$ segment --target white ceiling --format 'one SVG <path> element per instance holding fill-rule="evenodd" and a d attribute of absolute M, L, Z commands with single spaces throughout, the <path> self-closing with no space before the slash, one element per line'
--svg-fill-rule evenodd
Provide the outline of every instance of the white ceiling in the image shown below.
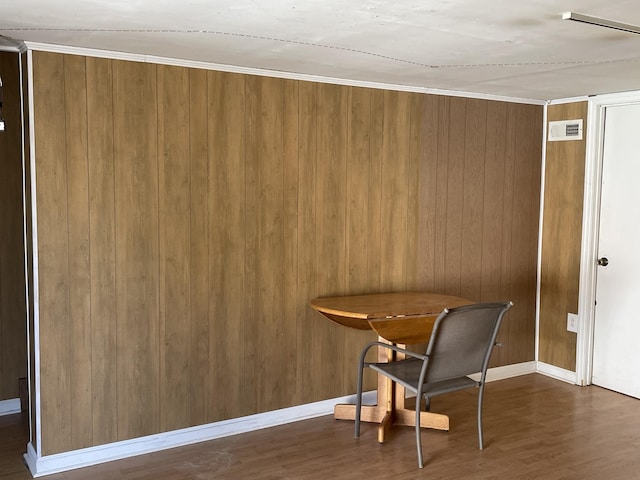
<path fill-rule="evenodd" d="M 640 26 L 640 3 L 636 0 L 422 0 L 179 0 L 0 0 L 0 43 L 10 47 L 16 40 L 123 52 L 358 81 L 539 100 L 548 100 L 640 89 L 640 35 L 564 20 L 561 13 L 571 11 Z"/>

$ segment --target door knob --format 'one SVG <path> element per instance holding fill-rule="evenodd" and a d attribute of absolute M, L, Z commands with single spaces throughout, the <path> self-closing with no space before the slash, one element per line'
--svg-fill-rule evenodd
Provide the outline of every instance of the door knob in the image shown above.
<path fill-rule="evenodd" d="M 599 266 L 603 266 L 606 267 L 609 263 L 609 261 L 607 257 L 601 257 L 603 258 L 599 258 L 597 262 Z"/>

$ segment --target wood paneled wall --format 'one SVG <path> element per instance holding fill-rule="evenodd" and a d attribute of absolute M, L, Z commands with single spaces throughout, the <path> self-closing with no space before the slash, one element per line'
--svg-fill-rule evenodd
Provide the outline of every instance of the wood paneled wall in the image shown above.
<path fill-rule="evenodd" d="M 494 354 L 494 366 L 534 360 L 536 263 L 541 153 L 542 107 L 359 88 L 77 56 L 34 52 L 35 143 L 38 219 L 41 363 L 42 446 L 44 455 L 345 395 L 355 391 L 356 355 L 372 334 L 348 330 L 328 322 L 307 305 L 316 296 L 412 289 L 425 289 L 483 300 L 512 299 L 516 304 L 501 334 L 505 346 Z"/>
<path fill-rule="evenodd" d="M 567 331 L 567 313 L 578 313 L 578 303 L 584 187 L 584 170 L 586 150 L 586 134 L 583 140 L 578 141 L 546 142 L 546 155 L 544 204 L 541 269 L 539 339 L 539 360 L 546 363 L 571 371 L 576 370 L 576 334 Z M 583 125 L 586 133 L 587 111 L 587 101 L 568 104 L 548 106 L 548 121 L 583 119 Z"/>
<path fill-rule="evenodd" d="M 25 292 L 25 267 L 23 223 L 22 174 L 22 132 L 19 53 L 0 52 L 0 76 L 2 80 L 2 113 L 5 120 L 5 131 L 0 132 L 0 400 L 19 398 L 18 379 L 27 376 L 27 352 Z"/>

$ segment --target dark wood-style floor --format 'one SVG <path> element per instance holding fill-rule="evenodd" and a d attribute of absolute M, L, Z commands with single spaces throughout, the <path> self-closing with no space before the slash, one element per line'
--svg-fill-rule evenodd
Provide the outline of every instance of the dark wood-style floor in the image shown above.
<path fill-rule="evenodd" d="M 451 415 L 450 432 L 423 431 L 423 440 L 426 465 L 422 471 L 417 468 L 413 428 L 394 427 L 389 441 L 383 445 L 377 444 L 374 425 L 364 424 L 361 439 L 353 439 L 353 422 L 335 420 L 327 416 L 100 465 L 45 477 L 50 480 L 99 480 L 250 479 L 254 480 L 361 479 L 551 479 L 640 479 L 640 401 L 594 386 L 580 388 L 537 374 L 532 374 L 488 384 L 485 396 L 485 451 L 478 451 L 475 422 L 475 391 L 465 391 L 434 399 L 433 410 Z M 0 479 L 22 480 L 31 478 L 21 460 L 26 440 L 26 428 L 20 415 L 0 417 Z"/>

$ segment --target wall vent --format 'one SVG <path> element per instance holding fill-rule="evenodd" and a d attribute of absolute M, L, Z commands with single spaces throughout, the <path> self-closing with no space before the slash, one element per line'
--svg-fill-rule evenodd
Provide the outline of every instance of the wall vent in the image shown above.
<path fill-rule="evenodd" d="M 555 121 L 549 122 L 548 135 L 548 141 L 558 141 L 583 140 L 583 119 L 575 119 L 577 120 Z"/>

